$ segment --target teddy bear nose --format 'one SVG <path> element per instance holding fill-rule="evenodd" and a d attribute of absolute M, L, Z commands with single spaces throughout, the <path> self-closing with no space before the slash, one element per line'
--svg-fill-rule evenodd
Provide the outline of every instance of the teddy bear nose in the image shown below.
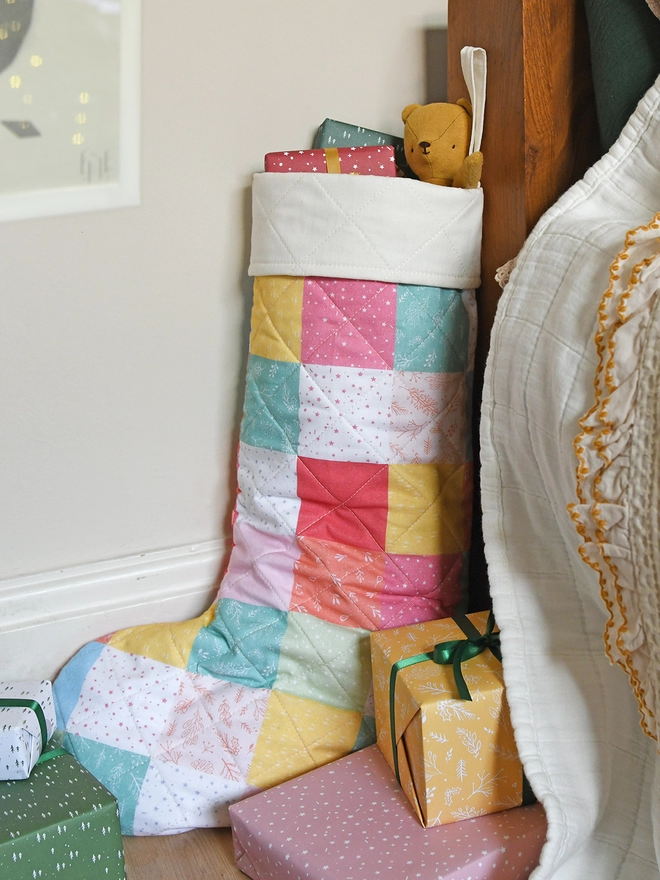
<path fill-rule="evenodd" d="M 430 142 L 424 141 L 423 141 L 419 143 L 420 148 L 422 148 L 423 153 L 426 154 L 428 153 L 428 149 L 430 146 Z"/>

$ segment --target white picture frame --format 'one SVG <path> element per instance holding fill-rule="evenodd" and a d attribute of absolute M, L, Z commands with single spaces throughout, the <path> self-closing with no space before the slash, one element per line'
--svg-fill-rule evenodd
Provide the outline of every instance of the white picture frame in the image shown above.
<path fill-rule="evenodd" d="M 32 14 L 23 40 L 12 61 L 0 71 L 0 222 L 113 208 L 140 204 L 140 78 L 141 0 L 14 0 L 10 3 L 0 3 L 0 37 L 23 23 L 10 17 L 20 3 L 30 3 Z M 86 83 L 94 87 L 86 92 Z"/>

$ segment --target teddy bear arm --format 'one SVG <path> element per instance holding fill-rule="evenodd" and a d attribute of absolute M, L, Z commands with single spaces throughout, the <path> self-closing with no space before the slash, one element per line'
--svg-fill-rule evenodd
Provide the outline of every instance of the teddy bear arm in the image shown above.
<path fill-rule="evenodd" d="M 478 187 L 481 177 L 483 162 L 483 155 L 480 151 L 476 151 L 466 157 L 453 181 L 453 187 L 470 188 L 474 188 Z"/>

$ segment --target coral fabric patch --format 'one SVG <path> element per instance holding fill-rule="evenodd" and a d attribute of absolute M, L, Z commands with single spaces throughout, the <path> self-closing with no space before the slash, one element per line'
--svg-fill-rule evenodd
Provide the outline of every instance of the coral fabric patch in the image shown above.
<path fill-rule="evenodd" d="M 251 320 L 250 353 L 274 360 L 299 362 L 301 351 L 301 321 L 303 294 L 303 279 L 284 276 L 263 276 L 254 279 L 254 296 Z"/>
<path fill-rule="evenodd" d="M 388 493 L 388 466 L 357 462 L 336 462 L 298 457 L 298 488 L 301 501 L 301 506 L 297 530 L 298 535 L 318 538 L 369 550 L 384 550 L 387 527 Z"/>
<path fill-rule="evenodd" d="M 307 537 L 299 537 L 300 554 L 294 568 L 294 583 L 291 599 L 291 610 L 310 614 L 335 624 L 372 630 L 382 628 L 378 593 L 382 589 L 386 567 L 386 558 L 384 552 L 359 549 L 349 545 Z"/>
<path fill-rule="evenodd" d="M 389 370 L 393 368 L 396 324 L 397 286 L 390 283 L 323 278 L 306 278 L 304 284 L 302 316 L 302 359 L 304 363 Z"/>

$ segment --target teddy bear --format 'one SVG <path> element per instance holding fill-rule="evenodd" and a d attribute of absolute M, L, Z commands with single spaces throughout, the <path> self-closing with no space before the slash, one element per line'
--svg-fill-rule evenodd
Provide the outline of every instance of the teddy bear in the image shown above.
<path fill-rule="evenodd" d="M 465 99 L 460 99 L 456 104 L 450 103 L 410 104 L 403 111 L 405 156 L 410 167 L 422 181 L 440 185 L 467 188 L 476 188 L 480 181 L 484 155 L 478 151 L 468 155 L 472 125 L 472 105 Z"/>

